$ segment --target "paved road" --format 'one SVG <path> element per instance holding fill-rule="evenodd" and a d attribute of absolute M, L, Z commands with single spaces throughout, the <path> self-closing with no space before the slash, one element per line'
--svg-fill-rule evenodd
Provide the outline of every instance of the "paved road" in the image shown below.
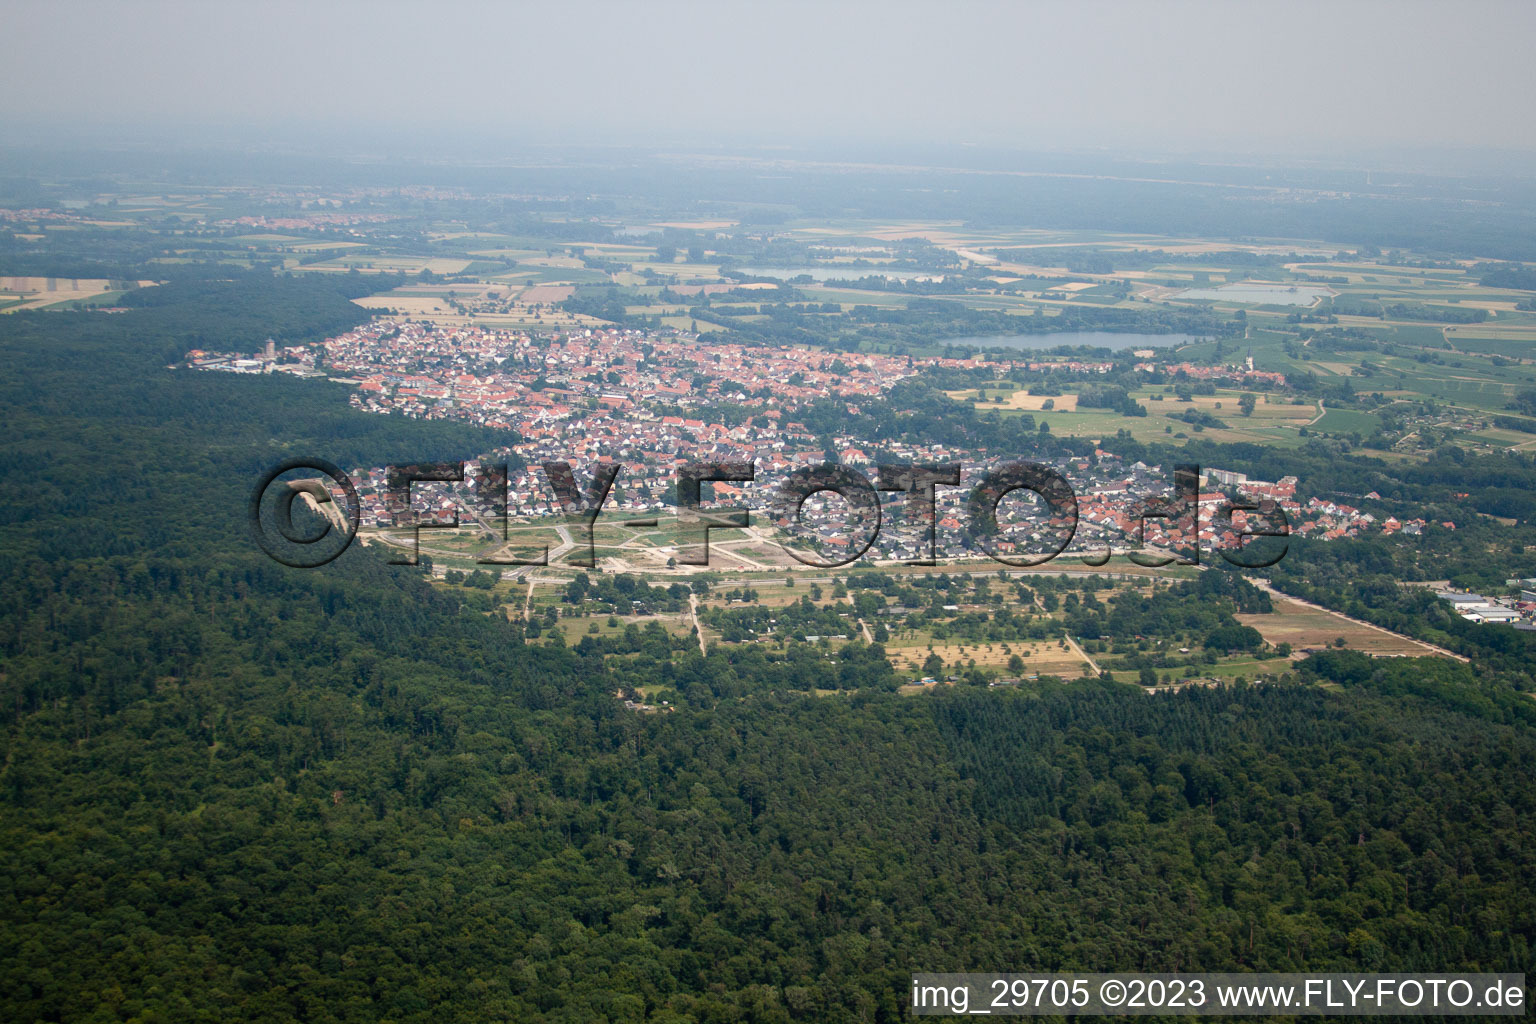
<path fill-rule="evenodd" d="M 1071 649 L 1088 664 L 1095 676 L 1102 676 L 1102 671 L 1099 667 L 1087 654 L 1069 634 L 1064 634 L 1066 640 Z"/>
<path fill-rule="evenodd" d="M 546 561 L 549 565 L 553 565 L 557 560 L 575 548 L 576 544 L 568 528 L 563 525 L 557 525 L 555 529 L 560 538 L 560 544 L 549 551 Z M 541 565 L 515 567 L 510 572 L 507 577 L 514 580 L 530 578 L 533 570 L 546 567 Z M 495 553 L 499 554 L 507 549 L 504 547 Z"/>
<path fill-rule="evenodd" d="M 860 627 L 867 643 L 874 644 L 874 639 L 872 633 L 869 627 L 861 617 L 855 615 L 856 621 Z M 857 608 L 853 594 L 851 590 L 847 596 L 847 600 L 850 606 Z"/>
<path fill-rule="evenodd" d="M 704 631 L 700 622 L 697 609 L 697 599 L 695 595 L 690 592 L 690 607 L 693 623 L 695 628 L 700 649 L 702 655 L 707 656 L 707 649 Z"/>
<path fill-rule="evenodd" d="M 711 551 L 718 547 L 722 553 L 731 558 L 739 560 L 749 568 L 766 571 L 774 571 L 777 567 L 755 560 L 741 553 L 736 548 L 749 545 L 767 543 L 764 537 L 758 532 L 756 527 L 748 526 L 745 531 L 746 538 L 739 540 L 717 540 L 711 544 Z"/>

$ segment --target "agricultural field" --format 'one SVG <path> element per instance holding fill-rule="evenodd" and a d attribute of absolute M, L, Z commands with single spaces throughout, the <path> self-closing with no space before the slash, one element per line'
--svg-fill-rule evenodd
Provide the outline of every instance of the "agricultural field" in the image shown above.
<path fill-rule="evenodd" d="M 0 312 L 71 308 L 78 306 L 106 306 L 129 289 L 153 286 L 153 281 L 133 281 L 21 276 L 0 277 Z"/>
<path fill-rule="evenodd" d="M 1329 410 L 1311 424 L 1320 431 L 1329 432 L 1370 434 L 1380 428 L 1381 422 L 1379 417 L 1371 414 L 1349 410 Z"/>
<path fill-rule="evenodd" d="M 1300 657 L 1306 651 L 1338 646 L 1380 657 L 1417 657 L 1430 653 L 1425 646 L 1387 632 L 1355 622 L 1323 609 L 1309 606 L 1291 599 L 1276 597 L 1274 601 L 1274 611 L 1269 614 L 1237 615 L 1239 621 L 1258 630 L 1267 642 L 1274 644 L 1287 643 L 1291 645 L 1294 657 Z"/>
<path fill-rule="evenodd" d="M 392 290 L 354 300 L 358 304 L 386 318 L 430 321 L 443 326 L 473 326 L 530 329 L 556 329 L 564 327 L 588 327 L 603 324 L 599 319 L 563 311 L 559 304 L 571 296 L 572 287 L 568 285 L 512 283 L 439 284 L 412 283 Z"/>
<path fill-rule="evenodd" d="M 907 643 L 897 640 L 886 645 L 890 659 L 899 672 L 921 674 L 924 662 L 931 655 L 937 655 L 944 663 L 946 672 L 971 667 L 1007 670 L 1011 658 L 1017 656 L 1023 661 L 1023 673 L 1034 675 L 1050 675 L 1068 679 L 1090 676 L 1094 674 L 1087 660 L 1064 641 L 1029 641 L 961 643 Z"/>
<path fill-rule="evenodd" d="M 1029 395 L 1023 388 L 991 387 L 947 393 L 955 400 L 969 402 L 977 412 L 1004 415 L 1028 413 L 1036 423 L 1045 422 L 1053 434 L 1096 438 L 1111 437 L 1123 429 L 1141 441 L 1163 440 L 1168 436 L 1199 434 L 1212 440 L 1255 442 L 1285 447 L 1299 442 L 1299 428 L 1317 425 L 1323 415 L 1312 402 L 1297 402 L 1278 394 L 1260 393 L 1252 415 L 1244 415 L 1238 406 L 1244 390 L 1220 387 L 1214 395 L 1195 394 L 1185 399 L 1177 398 L 1172 385 L 1138 389 L 1129 394 L 1149 410 L 1146 417 L 1127 417 L 1114 410 L 1079 406 L 1077 394 L 1069 392 L 1057 395 Z M 1181 418 L 1189 409 L 1205 413 L 1226 424 L 1220 427 L 1192 424 Z M 1354 420 L 1341 412 L 1337 427 L 1320 429 L 1360 430 L 1363 420 Z M 1373 430 L 1379 422 L 1367 416 Z"/>
<path fill-rule="evenodd" d="M 997 387 L 951 393 L 980 413 L 1030 417 L 1056 435 L 1105 439 L 1124 429 L 1141 442 L 1195 439 L 1295 447 L 1314 435 L 1374 446 L 1388 458 L 1417 458 L 1447 442 L 1480 451 L 1526 447 L 1531 438 L 1503 433 L 1491 422 L 1536 384 L 1536 316 L 1530 291 L 1482 285 L 1489 262 L 1375 252 L 1302 238 L 1226 239 L 974 224 L 958 219 L 783 218 L 760 230 L 732 215 L 665 216 L 653 210 L 503 219 L 496 229 L 443 193 L 423 198 L 274 196 L 237 188 L 131 187 L 72 224 L 18 222 L 17 239 L 48 239 L 91 230 L 106 234 L 176 224 L 178 241 L 146 261 L 179 267 L 209 259 L 249 268 L 274 267 L 298 274 L 388 274 L 389 285 L 353 301 L 382 317 L 539 333 L 617 324 L 721 339 L 844 345 L 849 324 L 859 325 L 858 351 L 945 355 L 960 341 L 1040 331 L 1060 321 L 1067 332 L 1039 334 L 1014 354 L 1075 341 L 1078 327 L 1111 315 L 1128 324 L 1161 317 L 1156 330 L 1179 338 L 1175 317 L 1246 321 L 1238 336 L 1146 342 L 1170 362 L 1233 366 L 1250 358 L 1255 368 L 1315 382 L 1300 403 L 1290 389 L 1263 395 L 1251 416 L 1238 413 L 1239 386 L 1180 402 L 1147 386 L 1130 396 L 1149 411 L 1143 418 L 1080 405 L 1075 387 L 1050 396 Z M 110 305 L 128 281 L 23 278 L 0 281 L 0 312 Z M 1316 401 L 1324 385 L 1347 385 L 1356 395 L 1381 395 L 1378 404 Z M 909 313 L 946 309 L 936 324 L 911 330 Z M 774 561 L 743 545 L 743 568 Z M 1191 410 L 1212 419 L 1188 422 Z"/>

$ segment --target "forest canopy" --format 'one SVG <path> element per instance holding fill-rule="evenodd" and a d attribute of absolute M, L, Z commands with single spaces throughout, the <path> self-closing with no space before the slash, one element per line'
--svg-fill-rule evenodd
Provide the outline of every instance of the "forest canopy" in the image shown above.
<path fill-rule="evenodd" d="M 19 314 L 0 319 L 4 556 L 0 612 L 0 1014 L 7 1020 L 892 1021 L 906 1018 L 901 996 L 913 969 L 1531 971 L 1536 750 L 1527 696 L 1514 690 L 1526 653 L 1475 670 L 1443 659 L 1371 660 L 1348 650 L 1314 655 L 1279 682 L 1148 695 L 1124 683 L 1043 679 L 1002 692 L 967 686 L 916 698 L 892 692 L 890 665 L 878 643 L 851 648 L 826 696 L 798 692 L 809 664 L 698 648 L 651 632 L 581 645 L 530 643 L 520 622 L 482 612 L 472 588 L 438 586 L 359 547 L 319 573 L 287 569 L 263 558 L 242 530 L 246 487 L 276 457 L 317 450 L 364 463 L 472 456 L 492 439 L 475 429 L 357 413 L 333 384 L 167 370 L 167 355 L 218 335 L 306 337 L 347 322 L 347 286 L 254 277 L 143 293 L 123 315 Z M 1255 641 L 1233 616 L 1269 598 L 1214 571 L 1150 604 L 1076 607 L 1078 625 L 1130 630 L 1174 610 L 1231 650 Z M 612 696 L 641 665 L 692 696 L 673 714 L 634 715 Z M 890 408 L 866 413 L 878 430 L 946 429 L 923 386 L 903 385 Z M 1302 547 L 1315 587 L 1346 587 L 1350 568 Z M 827 627 L 814 607 L 798 606 L 787 626 L 811 634 Z M 583 583 L 576 600 L 621 587 L 607 578 Z M 686 595 L 655 587 L 644 598 L 683 603 Z M 752 628 L 750 608 L 721 625 Z"/>

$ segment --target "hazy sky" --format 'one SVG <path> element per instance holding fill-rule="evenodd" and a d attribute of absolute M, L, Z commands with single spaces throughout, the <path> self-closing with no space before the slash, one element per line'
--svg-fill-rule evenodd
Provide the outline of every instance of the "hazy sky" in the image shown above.
<path fill-rule="evenodd" d="M 0 74 L 0 124 L 26 135 L 42 124 L 77 126 L 155 124 L 195 139 L 216 132 L 260 142 L 273 124 L 396 133 L 401 143 L 430 136 L 617 142 L 852 140 L 909 143 L 970 142 L 1037 149 L 1103 147 L 1111 150 L 1344 154 L 1383 146 L 1536 148 L 1535 2 L 1427 2 L 1015 3 L 572 3 L 133 3 L 8 0 Z"/>

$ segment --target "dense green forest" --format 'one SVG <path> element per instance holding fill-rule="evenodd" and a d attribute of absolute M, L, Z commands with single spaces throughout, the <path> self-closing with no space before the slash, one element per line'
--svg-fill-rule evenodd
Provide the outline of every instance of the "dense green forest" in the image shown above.
<path fill-rule="evenodd" d="M 326 331 L 348 315 L 346 286 L 254 278 L 190 284 L 120 315 L 20 314 L 0 319 L 4 573 L 0 582 L 0 1019 L 92 1021 L 899 1021 L 910 970 L 1534 970 L 1536 749 L 1519 652 L 1468 667 L 1437 658 L 1373 661 L 1345 651 L 1312 656 L 1280 683 L 1154 695 L 1106 681 L 898 696 L 876 644 L 839 667 L 844 692 L 819 698 L 788 692 L 812 665 L 697 648 L 650 634 L 571 646 L 526 643 L 521 626 L 481 612 L 472 589 L 436 586 L 358 546 L 321 571 L 289 570 L 264 558 L 244 531 L 244 502 L 253 479 L 285 454 L 320 454 L 344 464 L 466 457 L 497 441 L 479 430 L 355 413 L 336 384 L 167 370 L 188 339 L 228 334 L 225 309 L 240 310 L 249 337 Z M 1167 599 L 1205 627 L 1226 628 L 1226 609 L 1258 600 L 1227 575 L 1212 574 Z M 631 714 L 613 692 L 662 672 L 688 700 L 673 714 Z M 880 430 L 996 429 L 999 444 L 1025 440 L 976 419 L 949 428 L 933 408 L 868 414 Z M 1303 551 L 1317 587 L 1348 576 L 1340 555 Z M 1219 450 L 1226 464 L 1264 468 L 1263 453 Z M 796 628 L 820 628 L 805 608 Z"/>

